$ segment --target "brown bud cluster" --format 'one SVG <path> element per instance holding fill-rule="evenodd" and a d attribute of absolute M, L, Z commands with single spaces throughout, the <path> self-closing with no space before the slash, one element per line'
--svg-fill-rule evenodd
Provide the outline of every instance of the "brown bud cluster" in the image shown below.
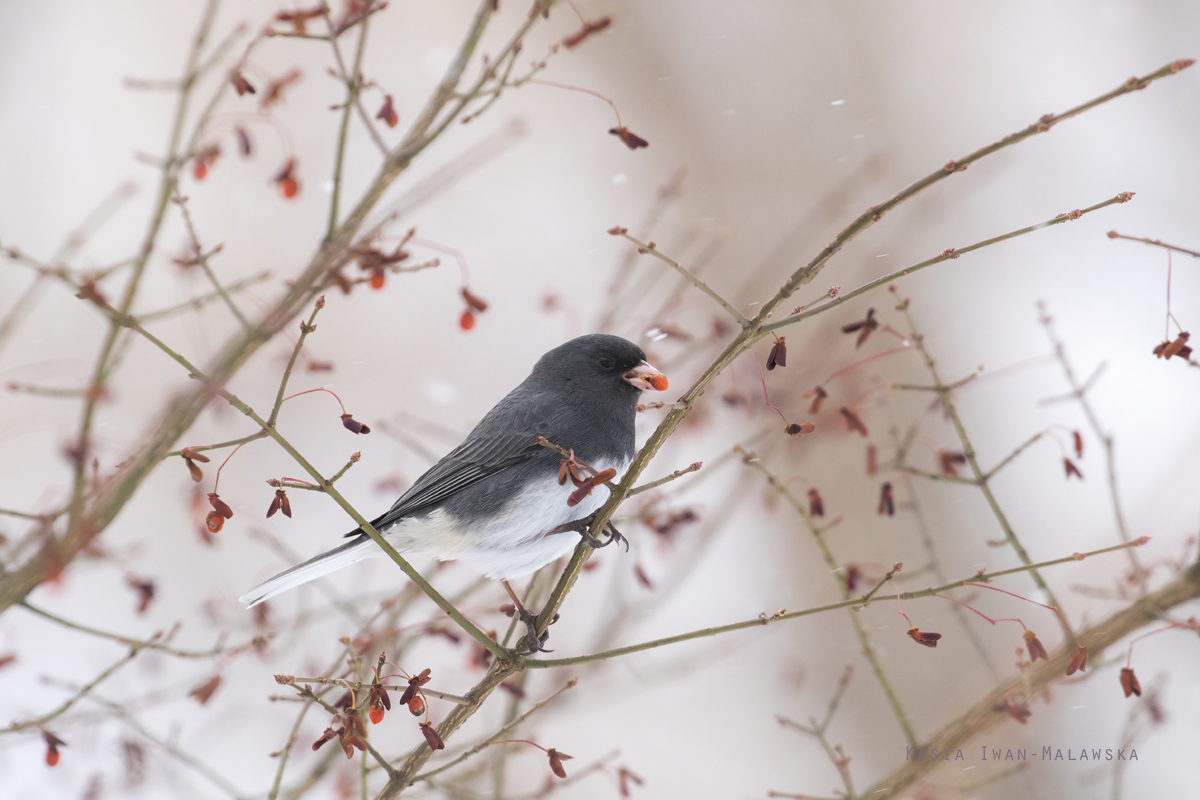
<path fill-rule="evenodd" d="M 1169 359 L 1177 355 L 1185 360 L 1189 359 L 1193 349 L 1185 343 L 1191 338 L 1189 332 L 1181 332 L 1174 341 L 1166 341 L 1156 346 L 1152 352 L 1157 358 Z"/>
<path fill-rule="evenodd" d="M 399 122 L 399 116 L 394 107 L 393 98 L 392 94 L 387 94 L 382 106 L 376 115 L 376 119 L 383 120 L 390 128 L 394 128 Z"/>
<path fill-rule="evenodd" d="M 849 431 L 853 432 L 856 431 L 864 438 L 868 437 L 869 433 L 867 428 L 857 413 L 847 407 L 843 406 L 839 410 L 841 414 L 846 421 Z"/>
<path fill-rule="evenodd" d="M 824 517 L 823 499 L 816 488 L 809 488 L 807 495 L 809 502 L 809 515 L 812 517 Z"/>
<path fill-rule="evenodd" d="M 547 752 L 551 769 L 554 774 L 561 779 L 565 779 L 567 775 L 563 766 L 562 762 L 573 758 L 572 756 L 559 752 L 553 748 L 549 748 Z"/>
<path fill-rule="evenodd" d="M 1078 671 L 1086 671 L 1086 667 L 1088 658 L 1088 649 L 1082 645 L 1078 645 L 1076 654 L 1072 658 L 1067 668 L 1066 674 L 1069 676 Z"/>
<path fill-rule="evenodd" d="M 891 482 L 885 482 L 881 487 L 879 503 L 877 509 L 877 515 L 883 515 L 894 516 L 895 510 L 895 504 Z"/>
<path fill-rule="evenodd" d="M 278 188 L 283 197 L 287 199 L 292 199 L 296 197 L 300 189 L 300 184 L 295 174 L 296 166 L 296 159 L 293 157 L 287 159 L 283 166 L 271 180 Z"/>
<path fill-rule="evenodd" d="M 256 89 L 244 75 L 240 70 L 235 70 L 230 73 L 230 82 L 235 89 L 239 97 L 248 94 L 256 94 Z"/>
<path fill-rule="evenodd" d="M 823 400 L 829 396 L 822 386 L 818 386 L 801 396 L 805 399 L 813 398 L 809 408 L 809 414 L 816 415 L 820 410 Z"/>
<path fill-rule="evenodd" d="M 349 413 L 345 413 L 340 416 L 343 425 L 346 429 L 356 434 L 370 434 L 371 428 L 365 424 L 356 420 Z"/>

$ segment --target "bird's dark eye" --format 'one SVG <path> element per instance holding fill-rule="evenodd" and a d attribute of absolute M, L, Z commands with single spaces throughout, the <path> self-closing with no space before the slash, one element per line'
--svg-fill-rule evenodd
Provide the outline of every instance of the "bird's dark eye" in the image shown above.
<path fill-rule="evenodd" d="M 614 360 L 610 357 L 606 356 L 601 356 L 599 359 L 599 364 L 602 368 L 607 369 L 612 369 L 615 364 Z"/>

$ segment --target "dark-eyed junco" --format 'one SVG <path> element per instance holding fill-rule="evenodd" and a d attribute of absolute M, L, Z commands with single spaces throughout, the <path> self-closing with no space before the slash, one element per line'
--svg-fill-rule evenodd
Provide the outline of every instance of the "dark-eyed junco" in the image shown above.
<path fill-rule="evenodd" d="M 560 482 L 561 454 L 538 443 L 537 436 L 573 452 L 576 458 L 599 472 L 612 467 L 620 477 L 634 458 L 636 405 L 642 389 L 665 390 L 667 380 L 645 361 L 645 354 L 637 345 L 614 335 L 595 334 L 578 337 L 542 355 L 527 378 L 491 409 L 462 443 L 426 472 L 373 525 L 400 553 L 432 555 L 440 560 L 461 560 L 491 578 L 502 580 L 523 576 L 571 551 L 579 540 L 568 532 L 603 505 L 604 493 L 596 490 L 573 506 L 567 502 L 576 488 L 571 481 Z M 384 554 L 365 534 L 355 530 L 350 541 L 265 581 L 240 599 L 250 606 L 362 559 Z"/>

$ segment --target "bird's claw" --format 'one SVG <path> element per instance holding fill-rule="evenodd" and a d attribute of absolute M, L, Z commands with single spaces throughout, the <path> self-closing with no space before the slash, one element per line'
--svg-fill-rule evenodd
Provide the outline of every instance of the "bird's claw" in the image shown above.
<path fill-rule="evenodd" d="M 526 625 L 527 631 L 526 637 L 522 641 L 523 649 L 518 653 L 522 655 L 530 655 L 536 653 L 548 653 L 553 651 L 543 647 L 549 636 L 548 630 L 538 636 L 537 627 L 537 615 L 522 608 L 518 613 L 522 622 Z M 550 621 L 551 625 L 558 620 L 558 614 Z"/>
<path fill-rule="evenodd" d="M 563 524 L 554 529 L 551 533 L 568 532 L 575 532 L 594 549 L 603 548 L 615 542 L 624 544 L 625 550 L 628 553 L 629 545 L 627 538 L 622 535 L 610 521 L 606 523 L 604 532 L 608 535 L 608 539 L 601 539 L 589 533 L 589 527 L 597 514 L 593 513 L 587 517 Z"/>

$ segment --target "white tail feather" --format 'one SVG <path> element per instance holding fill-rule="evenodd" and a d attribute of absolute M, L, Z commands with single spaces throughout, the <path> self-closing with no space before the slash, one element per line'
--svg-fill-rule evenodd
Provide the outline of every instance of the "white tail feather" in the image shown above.
<path fill-rule="evenodd" d="M 248 606 L 252 607 L 278 594 L 338 570 L 351 564 L 382 552 L 370 539 L 364 538 L 343 545 L 313 558 L 273 577 L 255 587 L 238 600 Z"/>

